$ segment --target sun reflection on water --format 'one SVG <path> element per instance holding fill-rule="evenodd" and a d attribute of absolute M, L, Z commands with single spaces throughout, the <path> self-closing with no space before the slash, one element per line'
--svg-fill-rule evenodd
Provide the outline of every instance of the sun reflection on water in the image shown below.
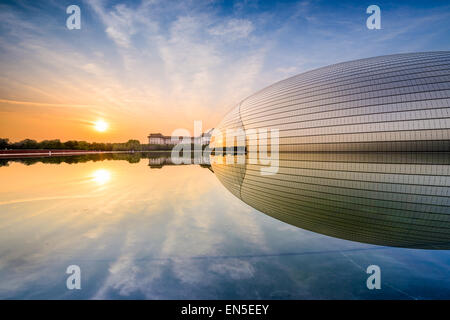
<path fill-rule="evenodd" d="M 109 170 L 103 169 L 98 169 L 92 173 L 92 180 L 96 182 L 97 184 L 102 185 L 110 181 L 111 177 L 111 173 Z"/>

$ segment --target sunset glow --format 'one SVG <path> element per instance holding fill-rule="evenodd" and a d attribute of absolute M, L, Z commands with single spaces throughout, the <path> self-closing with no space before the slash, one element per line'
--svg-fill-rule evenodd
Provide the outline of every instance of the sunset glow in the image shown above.
<path fill-rule="evenodd" d="M 39 141 L 48 139 L 77 140 L 92 142 L 120 142 L 136 139 L 144 143 L 151 132 L 169 135 L 178 128 L 192 130 L 194 120 L 203 120 L 203 128 L 214 128 L 230 108 L 258 90 L 275 82 L 305 71 L 339 62 L 400 52 L 444 50 L 446 42 L 437 40 L 449 38 L 447 29 L 437 27 L 445 24 L 449 17 L 442 13 L 449 11 L 436 5 L 427 5 L 419 9 L 410 8 L 406 15 L 399 4 L 383 15 L 393 25 L 380 32 L 366 29 L 364 8 L 341 6 L 330 3 L 317 6 L 308 1 L 256 7 L 237 4 L 231 12 L 224 14 L 229 8 L 221 2 L 188 2 L 182 5 L 175 1 L 139 1 L 87 1 L 81 8 L 81 29 L 68 29 L 65 22 L 70 16 L 59 2 L 44 1 L 45 5 L 35 3 L 9 2 L 2 7 L 1 36 L 3 43 L 0 64 L 0 136 L 14 142 L 29 138 Z M 358 28 L 335 17 L 344 17 L 350 21 L 363 21 Z M 426 39 L 420 44 L 410 41 L 412 37 Z M 314 33 L 297 33 L 308 28 L 316 28 Z M 330 36 L 329 30 L 340 30 Z M 425 14 L 429 20 L 421 20 Z M 272 21 L 266 18 L 273 14 Z"/>
<path fill-rule="evenodd" d="M 109 124 L 102 120 L 99 120 L 95 122 L 94 125 L 95 130 L 101 132 L 105 132 L 108 128 Z"/>

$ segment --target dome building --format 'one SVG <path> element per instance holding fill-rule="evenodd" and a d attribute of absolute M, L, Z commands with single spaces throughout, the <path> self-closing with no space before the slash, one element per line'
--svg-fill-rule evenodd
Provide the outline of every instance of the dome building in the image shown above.
<path fill-rule="evenodd" d="M 225 133 L 226 129 L 240 129 L 245 132 L 251 129 L 279 129 L 279 152 L 315 151 L 450 151 L 450 52 L 428 52 L 421 53 L 399 54 L 344 62 L 306 72 L 276 83 L 243 100 L 229 113 L 217 127 L 218 131 L 213 139 L 213 147 L 225 147 L 226 142 Z M 254 142 L 248 135 L 245 140 L 246 145 Z M 229 146 L 238 143 L 229 141 Z"/>

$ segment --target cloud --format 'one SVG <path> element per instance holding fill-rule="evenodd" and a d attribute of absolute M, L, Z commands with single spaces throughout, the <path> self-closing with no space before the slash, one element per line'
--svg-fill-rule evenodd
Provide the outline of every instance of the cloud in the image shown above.
<path fill-rule="evenodd" d="M 297 72 L 298 67 L 296 66 L 293 66 L 289 67 L 280 67 L 275 70 L 277 72 L 279 72 L 285 74 L 291 74 L 295 72 L 296 70 Z"/>
<path fill-rule="evenodd" d="M 144 30 L 149 31 L 156 25 L 151 18 L 149 20 L 147 15 L 148 11 L 147 6 L 143 6 L 147 2 L 143 2 L 138 8 L 133 9 L 124 4 L 118 4 L 109 9 L 107 9 L 103 1 L 94 0 L 86 2 L 94 11 L 98 16 L 105 27 L 105 32 L 119 47 L 130 48 L 132 45 L 132 36 Z"/>
<path fill-rule="evenodd" d="M 255 272 L 253 265 L 250 261 L 235 259 L 230 259 L 225 261 L 212 263 L 209 267 L 209 270 L 220 275 L 228 277 L 234 280 L 239 280 L 251 278 L 254 276 Z"/>
<path fill-rule="evenodd" d="M 228 40 L 235 40 L 243 38 L 247 38 L 254 29 L 252 22 L 248 20 L 240 19 L 231 19 L 223 23 L 218 25 L 208 30 L 211 35 L 224 37 Z"/>
<path fill-rule="evenodd" d="M 128 77 L 129 95 L 129 102 L 136 101 L 135 108 L 141 105 L 140 109 L 152 110 L 158 117 L 160 105 L 164 105 L 166 110 L 173 110 L 190 121 L 207 117 L 212 113 L 214 121 L 205 125 L 209 127 L 213 126 L 229 107 L 241 100 L 258 88 L 259 76 L 263 66 L 267 46 L 256 36 L 251 36 L 255 27 L 252 21 L 240 18 L 219 16 L 214 10 L 205 10 L 200 2 L 194 7 L 185 4 L 153 2 L 142 2 L 135 6 L 121 4 L 109 6 L 104 1 L 87 2 L 103 24 L 106 36 L 113 41 L 116 46 L 114 50 L 118 55 Z"/>
<path fill-rule="evenodd" d="M 3 99 L 0 99 L 0 104 L 24 105 L 30 106 L 49 107 L 58 107 L 79 108 L 88 108 L 93 106 L 87 105 L 66 104 L 61 104 L 41 103 L 37 102 L 19 101 Z"/>

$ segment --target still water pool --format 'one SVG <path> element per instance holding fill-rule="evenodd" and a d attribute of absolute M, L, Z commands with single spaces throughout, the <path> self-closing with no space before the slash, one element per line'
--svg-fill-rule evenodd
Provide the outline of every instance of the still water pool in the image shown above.
<path fill-rule="evenodd" d="M 450 298 L 450 251 L 440 243 L 442 250 L 390 247 L 390 238 L 384 234 L 388 246 L 373 244 L 368 241 L 345 240 L 330 233 L 307 231 L 316 229 L 277 219 L 276 212 L 271 215 L 258 210 L 248 204 L 255 200 L 248 192 L 240 200 L 226 182 L 226 170 L 205 165 L 172 165 L 166 154 L 119 154 L 13 160 L 2 160 L 0 170 L 0 299 L 300 299 L 446 299 Z M 77 264 L 81 270 L 81 290 L 68 290 L 66 286 L 66 267 Z M 366 268 L 377 264 L 381 270 L 381 290 L 368 290 Z M 268 207 L 275 201 L 268 195 Z M 309 209 L 306 205 L 301 213 L 306 215 Z M 286 194 L 290 190 L 278 189 Z"/>

